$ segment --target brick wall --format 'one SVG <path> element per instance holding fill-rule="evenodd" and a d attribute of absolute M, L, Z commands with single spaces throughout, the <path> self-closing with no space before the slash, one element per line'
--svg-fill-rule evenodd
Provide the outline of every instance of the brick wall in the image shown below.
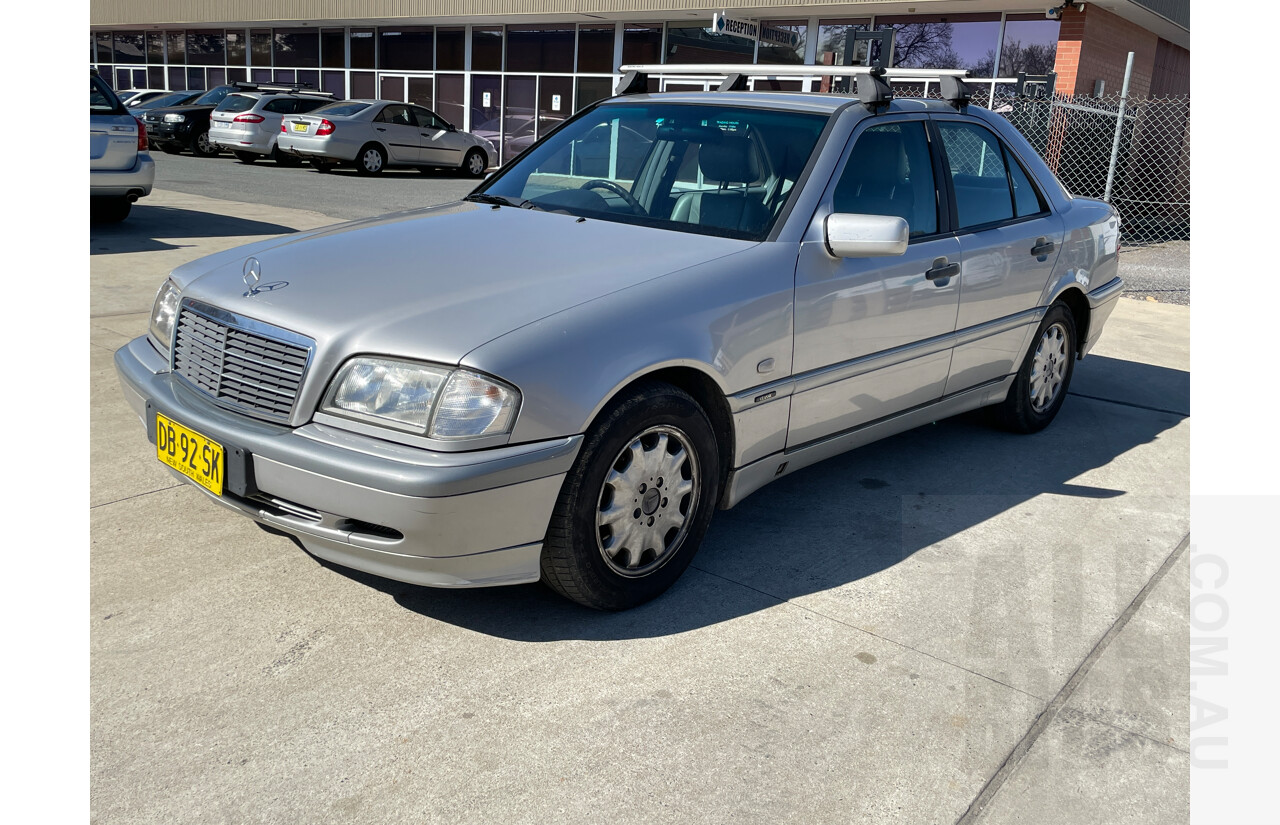
<path fill-rule="evenodd" d="M 1105 80 L 1106 95 L 1118 94 L 1122 88 L 1127 52 L 1135 52 L 1133 75 L 1130 82 L 1130 94 L 1137 96 L 1147 96 L 1152 90 L 1153 77 L 1156 73 L 1158 45 L 1161 41 L 1155 34 L 1100 7 L 1089 4 L 1080 12 L 1069 6 L 1061 20 L 1055 70 L 1058 74 L 1057 89 L 1061 93 L 1092 94 L 1096 80 Z M 1162 54 L 1162 88 L 1173 88 L 1178 72 L 1187 70 L 1163 49 Z"/>

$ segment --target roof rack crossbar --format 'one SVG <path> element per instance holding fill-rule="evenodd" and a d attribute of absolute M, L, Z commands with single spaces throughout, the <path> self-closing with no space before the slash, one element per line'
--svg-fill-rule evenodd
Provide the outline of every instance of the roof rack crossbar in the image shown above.
<path fill-rule="evenodd" d="M 883 72 L 884 78 L 891 82 L 917 82 L 926 81 L 937 82 L 944 76 L 967 78 L 968 69 L 931 69 L 891 68 L 886 70 L 871 66 L 848 66 L 797 64 L 627 64 L 619 67 L 618 72 L 627 75 L 634 71 L 646 76 L 673 75 L 692 75 L 706 77 L 727 77 L 737 74 L 745 78 L 766 77 L 850 77 Z"/>

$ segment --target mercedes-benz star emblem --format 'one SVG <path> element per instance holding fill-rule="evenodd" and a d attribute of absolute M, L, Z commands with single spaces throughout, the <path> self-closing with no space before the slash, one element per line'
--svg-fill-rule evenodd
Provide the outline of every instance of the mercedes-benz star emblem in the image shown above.
<path fill-rule="evenodd" d="M 243 281 L 249 288 L 241 297 L 251 297 L 261 293 L 274 291 L 289 286 L 287 281 L 278 281 L 264 284 L 260 284 L 261 278 L 261 264 L 256 258 L 250 257 L 245 262 L 243 273 Z"/>

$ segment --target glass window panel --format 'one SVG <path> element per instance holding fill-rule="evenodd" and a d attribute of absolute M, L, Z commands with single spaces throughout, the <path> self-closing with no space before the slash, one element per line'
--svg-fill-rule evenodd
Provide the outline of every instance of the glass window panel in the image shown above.
<path fill-rule="evenodd" d="M 227 83 L 234 83 L 238 81 L 243 81 L 247 80 L 247 70 L 243 67 L 229 67 L 227 70 Z"/>
<path fill-rule="evenodd" d="M 325 68 L 343 68 L 345 64 L 345 34 L 343 29 L 337 28 L 326 28 L 321 30 L 321 66 Z"/>
<path fill-rule="evenodd" d="M 1000 63 L 994 76 L 1015 77 L 1018 72 L 1036 75 L 1043 75 L 1053 71 L 1055 63 L 1060 21 L 1046 19 L 1041 15 L 1007 15 Z"/>
<path fill-rule="evenodd" d="M 273 35 L 273 52 L 274 66 L 284 66 L 314 68 L 319 67 L 319 33 L 313 29 L 276 29 Z"/>
<path fill-rule="evenodd" d="M 852 19 L 819 20 L 817 52 L 817 63 L 831 65 L 865 65 L 867 58 L 863 55 L 848 52 L 848 47 L 853 45 L 848 36 L 853 32 L 870 30 L 870 18 L 856 18 Z"/>
<path fill-rule="evenodd" d="M 1005 153 L 1010 174 L 1014 195 L 1015 210 L 1018 217 L 1024 217 L 1037 214 L 1047 209 L 1046 205 L 1017 160 Z"/>
<path fill-rule="evenodd" d="M 272 82 L 282 84 L 292 84 L 296 82 L 296 74 L 294 70 L 283 70 L 279 69 L 274 71 Z"/>
<path fill-rule="evenodd" d="M 961 229 L 1012 218 L 1014 214 L 1002 150 L 993 133 L 976 125 L 951 121 L 937 121 L 946 155 L 955 192 L 957 221 Z"/>
<path fill-rule="evenodd" d="M 165 31 L 167 50 L 167 62 L 170 64 L 176 64 L 180 65 L 186 63 L 186 50 L 185 52 L 186 41 L 185 32 L 179 31 Z"/>
<path fill-rule="evenodd" d="M 624 25 L 622 63 L 626 65 L 633 64 L 654 64 L 662 62 L 661 46 L 662 42 L 662 24 L 633 24 L 629 23 Z"/>
<path fill-rule="evenodd" d="M 272 65 L 272 38 L 270 30 L 253 30 L 250 35 L 251 49 L 251 65 L 259 67 L 268 67 Z"/>
<path fill-rule="evenodd" d="M 164 40 L 164 34 L 161 32 L 149 32 L 146 34 L 147 48 L 147 63 L 152 64 L 162 64 L 165 62 L 164 49 L 165 45 Z"/>
<path fill-rule="evenodd" d="M 147 70 L 147 87 L 155 89 L 164 89 L 168 88 L 165 75 L 165 69 L 161 66 L 149 66 Z"/>
<path fill-rule="evenodd" d="M 206 85 L 205 72 L 204 68 L 190 67 L 186 69 L 186 88 L 191 90 L 208 89 L 211 87 Z"/>
<path fill-rule="evenodd" d="M 247 66 L 247 41 L 246 32 L 242 30 L 226 31 L 226 41 L 227 61 L 228 65 L 239 66 Z"/>
<path fill-rule="evenodd" d="M 226 64 L 225 43 L 225 33 L 220 30 L 196 30 L 187 32 L 187 63 L 194 65 L 222 65 Z"/>
<path fill-rule="evenodd" d="M 995 54 L 1000 29 L 999 14 L 964 14 L 922 19 L 918 16 L 903 17 L 877 16 L 876 29 L 891 28 L 895 29 L 893 65 L 906 68 L 966 68 L 975 77 L 994 77 Z"/>
<path fill-rule="evenodd" d="M 436 68 L 443 70 L 455 70 L 462 71 L 465 67 L 465 29 L 458 27 L 452 28 L 438 28 L 436 32 Z"/>
<path fill-rule="evenodd" d="M 726 63 L 752 63 L 756 42 L 739 36 L 716 33 L 704 23 L 671 23 L 667 29 L 666 53 L 663 62 L 683 64 Z"/>
<path fill-rule="evenodd" d="M 502 164 L 509 161 L 533 143 L 535 135 L 536 111 L 536 77 L 507 76 L 503 112 L 503 139 L 501 147 Z"/>
<path fill-rule="evenodd" d="M 800 64 L 804 62 L 808 32 L 807 22 L 800 20 L 774 20 L 763 22 L 757 58 L 757 63 L 774 64 Z"/>
<path fill-rule="evenodd" d="M 332 93 L 336 99 L 342 99 L 346 97 L 346 82 L 344 72 L 338 71 L 324 71 L 322 74 L 322 90 Z"/>
<path fill-rule="evenodd" d="M 418 70 L 431 70 L 434 66 L 434 29 L 430 27 L 396 27 L 394 28 L 379 28 L 378 33 L 378 57 L 379 67 L 385 69 Z"/>
<path fill-rule="evenodd" d="M 436 75 L 436 103 L 434 110 L 439 116 L 459 129 L 463 128 L 465 121 L 465 80 L 463 75 Z"/>
<path fill-rule="evenodd" d="M 613 61 L 614 43 L 614 26 L 592 26 L 584 25 L 579 27 L 577 52 L 578 56 L 578 72 L 610 73 L 614 71 Z"/>
<path fill-rule="evenodd" d="M 380 76 L 379 91 L 378 99 L 398 101 L 405 101 L 404 86 L 404 77 L 396 75 Z"/>
<path fill-rule="evenodd" d="M 314 89 L 319 87 L 320 81 L 320 71 L 312 69 L 304 69 L 297 72 L 296 84 Z"/>
<path fill-rule="evenodd" d="M 537 134 L 539 138 L 556 127 L 568 117 L 572 110 L 572 99 L 574 79 L 570 77 L 550 76 L 539 77 L 538 93 L 538 111 Z"/>
<path fill-rule="evenodd" d="M 113 48 L 112 43 L 112 36 L 111 32 L 98 32 L 94 34 L 95 50 L 95 54 L 94 61 L 100 63 L 110 63 L 112 59 Z"/>
<path fill-rule="evenodd" d="M 472 46 L 472 69 L 478 71 L 500 71 L 502 67 L 502 44 L 503 32 L 501 28 L 489 29 L 477 27 L 472 30 L 473 41 Z"/>
<path fill-rule="evenodd" d="M 894 216 L 906 219 L 912 236 L 932 234 L 937 231 L 937 206 L 931 157 L 923 123 L 918 121 L 870 127 L 858 139 L 833 193 L 834 212 Z"/>
<path fill-rule="evenodd" d="M 375 68 L 376 62 L 376 43 L 373 29 L 352 29 L 351 34 L 350 51 L 352 68 Z"/>
<path fill-rule="evenodd" d="M 108 80 L 114 91 L 122 92 L 133 88 L 131 71 L 126 68 L 116 68 L 113 73 L 104 71 L 101 76 Z"/>
<path fill-rule="evenodd" d="M 434 92 L 433 79 L 429 77 L 409 77 L 407 83 L 408 90 L 407 101 L 430 109 L 434 108 Z"/>
<path fill-rule="evenodd" d="M 114 32 L 113 37 L 114 63 L 133 64 L 144 64 L 146 60 L 145 39 L 143 32 Z"/>
<path fill-rule="evenodd" d="M 187 84 L 185 70 L 183 67 L 171 66 L 167 68 L 168 78 L 167 88 L 171 90 L 197 90 L 201 87 L 189 87 Z"/>
<path fill-rule="evenodd" d="M 350 77 L 351 87 L 351 98 L 356 99 L 377 99 L 376 75 L 372 72 L 352 72 Z"/>
<path fill-rule="evenodd" d="M 206 70 L 207 76 L 207 81 L 210 87 L 222 85 L 226 85 L 227 81 L 226 69 L 222 67 L 211 67 Z"/>
<path fill-rule="evenodd" d="M 577 78 L 577 88 L 576 111 L 581 109 L 595 102 L 612 96 L 614 82 L 613 78 Z"/>
<path fill-rule="evenodd" d="M 252 77 L 252 81 L 256 83 L 272 83 L 272 71 L 268 68 L 255 68 L 251 70 Z"/>
<path fill-rule="evenodd" d="M 516 72 L 573 72 L 574 30 L 573 24 L 561 25 L 549 24 L 533 26 L 508 26 L 506 31 L 507 43 L 506 70 Z"/>
<path fill-rule="evenodd" d="M 470 131 L 489 140 L 496 146 L 501 147 L 501 77 L 494 75 L 472 75 L 471 82 Z"/>

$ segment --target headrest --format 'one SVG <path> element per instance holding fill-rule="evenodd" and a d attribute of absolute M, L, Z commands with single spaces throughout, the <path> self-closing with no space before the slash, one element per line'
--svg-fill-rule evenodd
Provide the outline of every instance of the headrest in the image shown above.
<path fill-rule="evenodd" d="M 859 179 L 866 181 L 899 181 L 905 179 L 909 173 L 906 154 L 901 133 L 897 130 L 881 129 L 873 129 L 864 133 L 855 144 L 853 159 L 859 166 Z"/>
<path fill-rule="evenodd" d="M 704 178 L 717 182 L 732 183 L 750 183 L 760 178 L 760 168 L 750 140 L 746 136 L 725 133 L 719 141 L 701 144 L 699 148 L 698 161 Z"/>

